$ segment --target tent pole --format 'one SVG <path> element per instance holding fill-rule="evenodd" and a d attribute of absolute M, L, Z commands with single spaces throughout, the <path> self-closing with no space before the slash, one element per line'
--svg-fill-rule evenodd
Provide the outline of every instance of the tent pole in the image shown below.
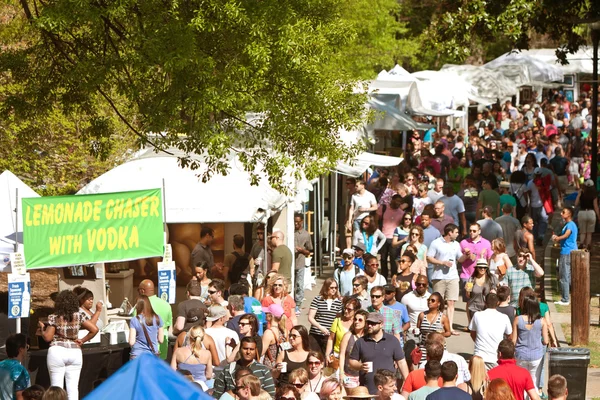
<path fill-rule="evenodd" d="M 14 252 L 16 253 L 18 250 L 18 224 L 19 216 L 18 218 L 19 212 L 19 199 L 18 188 L 16 188 L 15 191 L 16 200 L 15 205 L 15 235 Z M 16 319 L 16 333 L 20 335 L 22 329 L 21 324 L 21 319 L 20 317 Z M 12 265 L 11 267 L 11 272 L 15 272 L 13 271 L 12 270 Z"/>
<path fill-rule="evenodd" d="M 315 213 L 316 217 L 316 229 L 317 235 L 315 238 L 315 247 L 317 254 L 317 263 L 318 269 L 317 276 L 321 277 L 322 273 L 322 264 L 323 258 L 321 242 L 322 244 L 322 228 L 323 218 L 322 211 L 323 213 L 322 192 L 322 176 L 319 176 L 317 183 L 316 190 L 316 196 L 317 212 Z"/>
<path fill-rule="evenodd" d="M 331 205 L 332 214 L 333 216 L 331 222 L 333 225 L 333 236 L 331 244 L 331 254 L 332 266 L 336 265 L 335 264 L 336 250 L 335 252 L 337 237 L 337 218 L 338 212 L 337 214 L 338 196 L 338 174 L 339 173 L 335 172 L 333 178 L 334 178 L 333 187 L 333 201 Z"/>
<path fill-rule="evenodd" d="M 162 182 L 162 192 L 163 212 L 163 221 L 164 237 L 164 241 L 165 247 L 168 242 L 168 233 L 166 219 L 166 204 L 165 185 L 165 181 L 163 177 Z"/>

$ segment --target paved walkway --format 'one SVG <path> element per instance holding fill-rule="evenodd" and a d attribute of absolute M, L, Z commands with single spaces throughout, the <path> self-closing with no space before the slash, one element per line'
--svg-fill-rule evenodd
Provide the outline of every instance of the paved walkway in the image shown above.
<path fill-rule="evenodd" d="M 552 301 L 552 281 L 550 271 L 551 266 L 556 265 L 556 261 L 552 259 L 551 254 L 552 243 L 545 248 L 536 248 L 536 254 L 538 254 L 538 262 L 544 261 L 545 269 L 545 294 L 553 319 L 554 327 L 561 347 L 569 347 L 562 330 L 561 323 L 570 322 L 570 314 L 566 313 L 558 313 Z M 461 332 L 459 336 L 452 336 L 447 339 L 448 351 L 459 354 L 469 360 L 473 353 L 474 345 L 472 340 L 467 332 Z M 305 300 L 301 306 L 301 314 L 298 318 L 298 322 L 308 327 L 310 326 L 307 315 L 311 301 L 318 293 L 323 283 L 325 278 L 332 275 L 331 269 L 325 268 L 324 275 L 320 278 L 316 279 L 316 284 L 312 290 L 305 291 Z M 588 373 L 587 382 L 586 399 L 600 398 L 600 369 L 589 368 Z M 467 319 L 465 303 L 460 301 L 456 303 L 455 314 L 455 327 L 467 326 Z M 546 387 L 549 374 L 547 368 L 545 387 Z"/>

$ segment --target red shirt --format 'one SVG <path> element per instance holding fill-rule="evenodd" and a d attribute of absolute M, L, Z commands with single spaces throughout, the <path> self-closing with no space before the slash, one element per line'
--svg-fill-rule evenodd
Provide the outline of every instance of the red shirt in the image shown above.
<path fill-rule="evenodd" d="M 425 370 L 423 369 L 418 369 L 410 372 L 404 384 L 403 383 L 402 391 L 407 391 L 405 392 L 411 393 L 425 386 L 426 385 Z M 443 379 L 439 376 L 438 381 L 439 388 L 443 386 Z"/>
<path fill-rule="evenodd" d="M 488 376 L 490 380 L 500 378 L 506 381 L 511 388 L 516 399 L 517 400 L 524 400 L 524 392 L 535 388 L 529 372 L 524 368 L 517 366 L 515 359 L 498 359 L 499 366 L 488 371 Z"/>

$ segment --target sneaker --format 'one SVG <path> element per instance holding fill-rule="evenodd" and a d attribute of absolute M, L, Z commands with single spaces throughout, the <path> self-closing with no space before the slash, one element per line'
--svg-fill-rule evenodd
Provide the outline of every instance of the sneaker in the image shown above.
<path fill-rule="evenodd" d="M 562 306 L 569 306 L 570 304 L 570 302 L 564 302 L 561 300 L 559 301 L 555 301 L 554 304 Z"/>
<path fill-rule="evenodd" d="M 296 312 L 296 315 L 300 315 L 301 313 L 300 309 L 297 305 L 295 312 Z"/>

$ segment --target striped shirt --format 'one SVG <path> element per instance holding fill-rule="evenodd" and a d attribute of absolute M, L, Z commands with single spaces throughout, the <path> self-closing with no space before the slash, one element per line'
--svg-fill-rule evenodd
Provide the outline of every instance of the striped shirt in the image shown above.
<path fill-rule="evenodd" d="M 332 325 L 335 318 L 341 313 L 342 303 L 340 299 L 336 299 L 324 300 L 321 296 L 317 296 L 311 301 L 310 310 L 316 310 L 315 320 L 318 324 L 329 329 Z M 316 335 L 323 336 L 323 334 L 314 324 L 310 329 L 310 333 Z"/>
<path fill-rule="evenodd" d="M 235 389 L 236 384 L 234 378 L 237 367 L 237 362 L 233 362 L 225 365 L 224 369 L 218 372 L 215 377 L 213 397 L 218 399 L 227 391 Z M 270 369 L 266 366 L 255 361 L 247 367 L 252 371 L 252 375 L 256 376 L 260 380 L 262 389 L 268 392 L 271 397 L 275 398 L 275 387 L 272 375 Z"/>

